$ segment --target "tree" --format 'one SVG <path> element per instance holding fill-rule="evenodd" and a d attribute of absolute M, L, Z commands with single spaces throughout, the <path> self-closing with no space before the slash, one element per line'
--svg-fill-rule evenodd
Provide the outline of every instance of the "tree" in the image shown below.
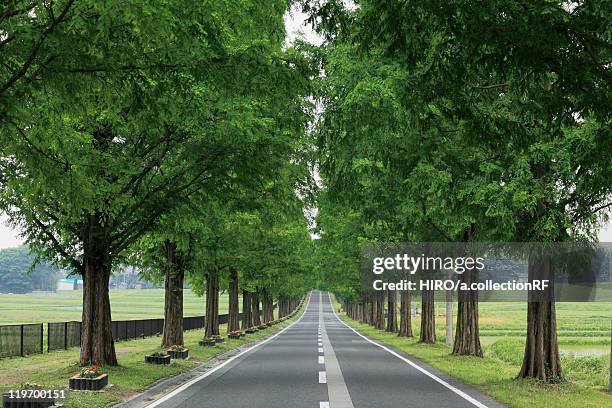
<path fill-rule="evenodd" d="M 15 248 L 9 248 L 0 250 L 0 292 L 25 293 L 35 290 L 48 291 L 55 291 L 60 277 L 60 271 L 54 266 L 44 262 L 36 263 L 36 257 L 31 254 L 27 246 L 23 245 Z"/>
<path fill-rule="evenodd" d="M 173 207 L 211 183 L 248 173 L 250 164 L 261 162 L 277 145 L 290 136 L 275 132 L 258 101 L 262 91 L 270 89 L 267 80 L 274 77 L 275 83 L 292 83 L 293 87 L 273 87 L 283 92 L 297 89 L 302 81 L 298 63 L 279 49 L 282 30 L 273 36 L 274 44 L 265 41 L 269 36 L 269 25 L 256 36 L 259 19 L 273 15 L 282 26 L 282 9 L 271 3 L 269 10 L 246 2 L 216 5 L 185 2 L 161 5 L 154 10 L 142 3 L 133 3 L 148 12 L 137 13 L 116 3 L 111 6 L 121 16 L 133 15 L 138 24 L 119 24 L 120 29 L 109 29 L 102 48 L 114 49 L 109 44 L 119 43 L 130 64 L 111 65 L 102 51 L 77 70 L 86 90 L 66 100 L 61 89 L 51 88 L 29 93 L 27 103 L 32 115 L 17 121 L 12 131 L 18 136 L 5 146 L 1 160 L 3 171 L 2 207 L 26 233 L 30 246 L 42 256 L 83 275 L 84 282 L 81 364 L 92 361 L 113 365 L 117 363 L 112 337 L 108 282 L 113 265 L 128 254 L 130 247 Z M 240 19 L 249 12 L 253 19 L 234 26 L 251 34 L 249 44 L 231 28 L 232 22 L 223 22 L 215 17 L 219 12 Z M 165 36 L 147 29 L 144 36 L 136 35 L 141 22 L 149 28 L 162 23 L 161 31 L 173 33 Z M 84 26 L 86 30 L 95 30 L 96 24 Z M 157 62 L 149 66 L 150 58 Z"/>
<path fill-rule="evenodd" d="M 593 236 L 600 211 L 609 207 L 610 184 L 603 181 L 610 173 L 608 152 L 610 113 L 605 101 L 610 99 L 610 63 L 609 16 L 602 4 L 595 2 L 573 3 L 552 2 L 526 5 L 522 2 L 493 1 L 476 7 L 463 1 L 411 4 L 371 2 L 360 2 L 361 43 L 385 48 L 385 55 L 412 69 L 414 81 L 407 82 L 412 90 L 422 95 L 426 106 L 433 106 L 440 115 L 456 124 L 458 129 L 472 136 L 461 147 L 481 145 L 491 154 L 486 166 L 502 166 L 499 176 L 483 195 L 489 203 L 489 213 L 497 213 L 506 222 L 499 222 L 495 229 L 511 231 L 513 240 L 556 242 Z M 562 379 L 556 336 L 554 301 L 528 302 L 528 332 L 524 363 L 519 375 L 552 382 Z M 534 260 L 530 265 L 530 280 L 536 274 L 532 272 L 541 261 Z"/>

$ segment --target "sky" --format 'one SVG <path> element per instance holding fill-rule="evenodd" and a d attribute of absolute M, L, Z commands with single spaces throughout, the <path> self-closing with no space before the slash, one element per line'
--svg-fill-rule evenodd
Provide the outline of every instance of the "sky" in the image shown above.
<path fill-rule="evenodd" d="M 288 41 L 292 41 L 299 36 L 312 44 L 319 45 L 323 42 L 322 38 L 315 33 L 309 25 L 305 24 L 306 15 L 295 7 L 291 11 L 285 15 L 285 24 L 287 32 Z M 5 248 L 13 247 L 21 245 L 24 241 L 20 236 L 21 231 L 15 230 L 7 225 L 8 219 L 6 215 L 0 213 L 0 249 Z M 612 242 L 612 224 L 608 223 L 599 233 L 600 242 Z"/>

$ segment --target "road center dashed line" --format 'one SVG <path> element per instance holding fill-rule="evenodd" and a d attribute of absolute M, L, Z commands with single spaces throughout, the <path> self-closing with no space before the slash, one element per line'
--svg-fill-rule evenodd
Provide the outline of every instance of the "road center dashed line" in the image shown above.
<path fill-rule="evenodd" d="M 325 371 L 319 371 L 319 382 L 320 384 L 324 384 L 327 383 L 327 376 Z"/>
<path fill-rule="evenodd" d="M 324 357 L 323 364 L 325 364 L 326 374 L 328 380 L 327 385 L 329 405 L 335 408 L 354 408 L 351 397 L 349 393 L 340 367 L 331 343 L 326 331 L 323 310 L 323 303 L 321 295 L 319 298 L 319 321 L 322 328 L 322 341 L 324 353 Z"/>

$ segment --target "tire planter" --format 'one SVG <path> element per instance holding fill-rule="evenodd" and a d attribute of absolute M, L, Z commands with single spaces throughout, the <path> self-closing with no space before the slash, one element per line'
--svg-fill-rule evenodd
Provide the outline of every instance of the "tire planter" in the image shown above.
<path fill-rule="evenodd" d="M 257 332 L 258 330 L 253 328 L 249 328 L 244 331 L 248 334 L 253 334 Z"/>
<path fill-rule="evenodd" d="M 216 343 L 221 343 L 225 342 L 225 338 L 221 337 L 217 337 L 214 339 Z"/>
<path fill-rule="evenodd" d="M 265 330 L 268 326 L 265 324 L 261 324 L 263 325 L 259 325 L 258 328 L 260 330 Z"/>
<path fill-rule="evenodd" d="M 184 359 L 188 358 L 189 354 L 189 349 L 186 349 L 182 351 L 174 350 L 168 350 L 168 352 L 169 356 L 173 359 Z"/>
<path fill-rule="evenodd" d="M 247 335 L 246 334 L 245 332 L 241 332 L 240 335 L 241 338 L 243 338 Z"/>
<path fill-rule="evenodd" d="M 145 358 L 145 362 L 150 364 L 165 365 L 170 364 L 171 359 L 171 355 L 161 356 L 146 355 Z"/>
<path fill-rule="evenodd" d="M 10 393 L 2 393 L 2 408 L 20 408 L 24 407 L 39 408 L 47 408 L 55 406 L 55 402 L 54 398 L 35 398 L 31 397 L 15 398 L 10 398 Z"/>
<path fill-rule="evenodd" d="M 241 334 L 242 333 L 229 333 L 228 336 L 228 338 L 233 339 L 240 339 L 242 337 Z"/>
<path fill-rule="evenodd" d="M 197 343 L 201 346 L 208 347 L 212 347 L 216 345 L 216 341 L 214 340 L 202 340 Z"/>
<path fill-rule="evenodd" d="M 108 385 L 108 374 L 101 374 L 100 376 L 93 378 L 81 378 L 79 374 L 77 374 L 69 379 L 69 389 L 74 390 L 80 390 L 97 391 L 102 389 Z"/>

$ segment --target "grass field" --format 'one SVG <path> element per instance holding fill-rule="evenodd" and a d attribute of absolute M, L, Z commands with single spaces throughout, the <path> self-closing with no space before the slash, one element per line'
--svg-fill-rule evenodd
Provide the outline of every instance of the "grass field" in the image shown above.
<path fill-rule="evenodd" d="M 60 291 L 56 293 L 41 292 L 19 295 L 0 294 L 0 324 L 41 323 L 61 321 L 81 320 L 82 291 Z M 136 290 L 130 289 L 118 289 L 110 291 L 112 318 L 118 320 L 157 318 L 163 317 L 164 303 L 164 289 L 156 289 Z M 198 297 L 190 290 L 184 290 L 184 316 L 200 316 L 205 314 L 205 297 Z M 220 297 L 220 313 L 227 313 L 228 305 L 228 295 L 223 293 Z"/>
<path fill-rule="evenodd" d="M 560 349 L 567 351 L 562 355 L 562 365 L 567 381 L 553 385 L 546 385 L 533 381 L 515 379 L 521 365 L 524 343 L 526 305 L 517 303 L 481 303 L 479 307 L 480 313 L 480 325 L 485 354 L 484 358 L 451 355 L 451 348 L 444 344 L 444 316 L 436 317 L 436 331 L 438 343 L 434 345 L 418 344 L 420 318 L 413 320 L 414 339 L 399 338 L 396 334 L 388 333 L 354 321 L 342 313 L 341 318 L 365 335 L 418 358 L 460 380 L 472 385 L 511 407 L 532 408 L 567 407 L 577 403 L 584 408 L 602 408 L 612 406 L 612 395 L 607 390 L 609 376 L 611 303 L 562 303 L 557 306 Z M 594 355 L 580 356 L 585 349 L 598 350 Z M 437 304 L 438 313 L 444 313 L 443 304 Z M 341 307 L 335 303 L 336 311 Z"/>
<path fill-rule="evenodd" d="M 610 345 L 612 318 L 612 303 L 578 302 L 560 302 L 556 304 L 557 316 L 557 330 L 561 351 L 566 354 L 573 353 L 577 355 L 597 355 L 610 353 Z M 526 332 L 526 326 L 527 304 L 518 302 L 480 302 L 479 307 L 479 322 L 482 345 L 490 345 L 501 339 L 510 342 L 518 343 L 522 348 Z M 436 303 L 436 331 L 438 340 L 445 342 L 445 303 Z M 412 328 L 418 330 L 420 325 L 418 315 Z M 420 305 L 416 303 L 417 311 Z"/>

